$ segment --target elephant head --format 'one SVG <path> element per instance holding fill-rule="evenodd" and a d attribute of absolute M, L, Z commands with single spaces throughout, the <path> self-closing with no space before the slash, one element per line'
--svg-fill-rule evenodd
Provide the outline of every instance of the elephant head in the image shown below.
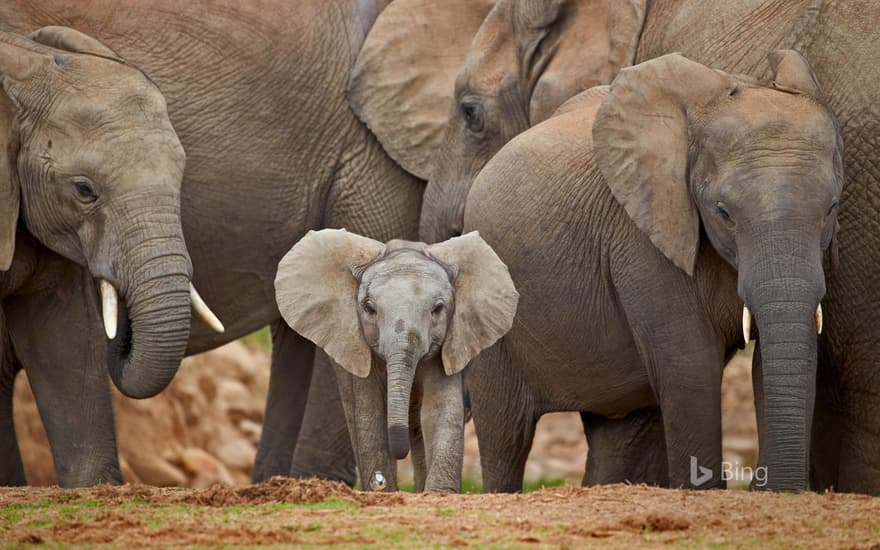
<path fill-rule="evenodd" d="M 461 234 L 465 199 L 476 174 L 505 143 L 529 127 L 545 119 L 570 96 L 597 84 L 608 84 L 620 68 L 632 63 L 644 17 L 646 0 L 454 0 L 439 2 L 427 0 L 395 0 L 378 18 L 362 50 L 350 82 L 349 97 L 353 110 L 373 131 L 388 153 L 410 173 L 429 181 L 424 197 L 420 233 L 423 240 L 437 242 Z"/>
<path fill-rule="evenodd" d="M 834 255 L 838 203 L 843 187 L 842 141 L 837 123 L 807 62 L 797 52 L 782 49 L 769 55 L 774 78 L 769 87 L 707 68 L 674 53 L 622 71 L 598 111 L 593 128 L 595 160 L 613 194 L 631 218 L 661 252 L 686 273 L 694 274 L 700 235 L 706 235 L 715 249 L 737 272 L 738 293 L 744 303 L 744 339 L 750 339 L 752 313 L 759 332 L 759 352 L 763 362 L 763 393 L 760 455 L 770 477 L 766 487 L 778 490 L 803 490 L 807 485 L 809 444 L 816 378 L 817 330 L 821 331 L 821 300 L 825 294 L 824 254 Z"/>
<path fill-rule="evenodd" d="M 280 262 L 276 283 L 276 296 L 282 316 L 292 328 L 322 348 L 338 365 L 356 377 L 368 377 L 374 357 L 385 362 L 387 375 L 387 432 L 392 455 L 402 459 L 409 451 L 408 418 L 412 385 L 418 364 L 439 355 L 446 375 L 459 374 L 473 357 L 503 336 L 511 327 L 519 297 L 504 264 L 476 232 L 435 245 L 395 241 L 385 244 L 341 230 L 328 229 L 306 234 Z M 374 418 L 382 418 L 384 411 L 366 411 Z"/>
<path fill-rule="evenodd" d="M 148 397 L 162 390 L 173 377 L 186 348 L 189 331 L 191 297 L 198 298 L 190 284 L 192 268 L 182 234 L 180 219 L 180 192 L 185 154 L 168 118 L 165 101 L 155 84 L 101 43 L 75 30 L 48 26 L 27 37 L 0 32 L 0 143 L 5 154 L 0 159 L 0 270 L 7 271 L 13 263 L 17 231 L 26 231 L 49 249 L 89 269 L 98 282 L 102 294 L 107 335 L 113 340 L 108 364 L 112 380 L 123 393 L 135 397 Z M 117 336 L 117 313 L 122 321 L 122 331 Z M 125 301 L 117 312 L 118 293 Z"/>

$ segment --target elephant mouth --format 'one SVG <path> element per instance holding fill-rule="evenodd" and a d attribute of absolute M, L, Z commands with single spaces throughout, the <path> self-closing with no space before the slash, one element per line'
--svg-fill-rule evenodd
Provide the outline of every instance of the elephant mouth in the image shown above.
<path fill-rule="evenodd" d="M 118 304 L 118 315 L 117 319 L 118 327 L 116 336 L 113 340 L 108 340 L 109 346 L 109 359 L 111 367 L 116 367 L 121 369 L 123 364 L 131 357 L 133 339 L 132 336 L 132 326 L 127 305 L 124 298 L 120 297 Z"/>

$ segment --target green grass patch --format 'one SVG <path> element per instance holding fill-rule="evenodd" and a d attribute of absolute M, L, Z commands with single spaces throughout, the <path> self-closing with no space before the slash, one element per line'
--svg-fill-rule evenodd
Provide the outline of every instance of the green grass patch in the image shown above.
<path fill-rule="evenodd" d="M 525 482 L 523 488 L 523 492 L 530 492 L 542 489 L 547 488 L 557 487 L 565 485 L 566 481 L 563 479 L 555 479 L 553 480 L 540 480 L 529 482 Z"/>
<path fill-rule="evenodd" d="M 265 350 L 271 350 L 272 344 L 271 333 L 270 328 L 267 326 L 241 338 L 240 341 L 248 347 Z"/>

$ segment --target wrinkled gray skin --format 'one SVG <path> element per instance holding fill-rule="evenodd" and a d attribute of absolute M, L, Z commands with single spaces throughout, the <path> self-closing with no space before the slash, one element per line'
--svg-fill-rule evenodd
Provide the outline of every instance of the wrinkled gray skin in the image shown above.
<path fill-rule="evenodd" d="M 0 163 L 0 293 L 2 300 L 0 427 L 5 448 L 0 459 L 0 485 L 23 484 L 25 480 L 12 425 L 11 391 L 15 373 L 23 367 L 29 375 L 52 446 L 53 455 L 62 483 L 69 485 L 119 480 L 106 367 L 119 390 L 136 397 L 155 393 L 173 377 L 187 343 L 190 321 L 189 287 L 192 271 L 180 224 L 180 190 L 185 154 L 170 122 L 162 93 L 136 67 L 125 64 L 102 44 L 69 28 L 41 29 L 40 37 L 58 48 L 44 46 L 22 36 L 0 31 L 0 144 L 5 153 Z M 127 305 L 120 333 L 108 360 L 98 308 L 95 278 L 112 282 Z M 83 445 L 81 435 L 94 431 L 93 445 Z"/>
<path fill-rule="evenodd" d="M 819 340 L 818 381 L 810 458 L 811 488 L 880 495 L 880 393 L 875 359 L 880 335 L 880 258 L 880 234 L 874 221 L 880 216 L 875 198 L 880 192 L 880 171 L 874 161 L 878 152 L 875 137 L 880 120 L 876 107 L 880 102 L 880 70 L 874 61 L 880 56 L 880 43 L 876 39 L 874 22 L 880 19 L 880 4 L 867 0 L 790 1 L 786 0 L 713 3 L 654 0 L 650 4 L 637 55 L 638 62 L 669 52 L 682 52 L 695 60 L 724 70 L 765 78 L 768 73 L 762 52 L 775 48 L 795 48 L 807 57 L 822 85 L 829 105 L 840 121 L 845 145 L 845 173 L 847 180 L 840 206 L 839 262 L 827 281 L 827 294 L 823 302 L 825 329 Z M 753 371 L 759 415 L 763 414 L 760 406 L 766 359 L 757 354 Z M 725 34 L 711 29 L 731 29 Z"/>
<path fill-rule="evenodd" d="M 682 52 L 695 61 L 733 73 L 744 73 L 764 80 L 770 75 L 764 54 L 776 48 L 793 48 L 805 54 L 823 85 L 828 103 L 839 118 L 844 139 L 847 186 L 841 198 L 839 243 L 840 259 L 828 280 L 828 293 L 824 303 L 826 329 L 819 339 L 819 361 L 815 419 L 810 458 L 811 487 L 880 494 L 880 417 L 873 413 L 880 407 L 874 365 L 875 347 L 880 338 L 880 288 L 874 275 L 880 268 L 875 250 L 880 248 L 880 232 L 872 230 L 871 220 L 878 216 L 874 202 L 865 199 L 876 195 L 880 175 L 871 160 L 877 152 L 872 136 L 880 122 L 874 108 L 879 103 L 877 67 L 870 61 L 880 56 L 880 44 L 875 39 L 871 24 L 880 17 L 880 5 L 872 1 L 754 0 L 723 3 L 694 0 L 648 0 L 644 26 L 636 30 L 639 41 L 635 61 L 644 61 L 669 52 Z M 446 136 L 454 129 L 463 137 L 445 145 L 440 152 L 446 170 L 461 170 L 460 177 L 431 178 L 423 206 L 420 237 L 424 241 L 440 240 L 461 230 L 463 202 L 476 174 L 500 145 L 493 146 L 487 154 L 484 142 L 465 139 L 466 120 L 457 94 Z M 516 59 L 516 44 L 502 38 L 482 45 L 481 52 L 493 51 L 496 59 Z M 520 65 L 488 66 L 468 78 L 491 75 L 497 83 L 517 76 Z M 758 353 L 753 372 L 761 415 L 762 360 Z M 508 121 L 492 118 L 489 112 L 484 120 L 486 128 L 519 124 L 520 115 Z M 489 92 L 495 102 L 501 91 Z"/>
<path fill-rule="evenodd" d="M 386 244 L 341 230 L 313 231 L 296 244 L 279 264 L 276 288 L 279 310 L 292 328 L 321 347 L 333 359 L 363 486 L 368 489 L 377 471 L 387 479 L 386 490 L 397 490 L 395 459 L 403 459 L 412 447 L 417 490 L 459 492 L 463 451 L 464 406 L 462 372 L 472 357 L 498 340 L 512 325 L 518 296 L 505 266 L 476 233 L 434 245 L 395 240 Z"/>
<path fill-rule="evenodd" d="M 363 336 L 377 356 L 374 376 L 386 380 L 386 396 L 370 393 L 342 402 L 362 405 L 366 410 L 349 409 L 349 422 L 360 444 L 356 448 L 361 479 L 370 480 L 376 470 L 380 470 L 396 484 L 393 474 L 397 466 L 374 464 L 370 447 L 386 440 L 393 459 L 404 459 L 410 449 L 410 402 L 414 393 L 413 428 L 425 433 L 424 443 L 414 449 L 414 459 L 426 469 L 426 477 L 418 479 L 416 490 L 455 492 L 460 491 L 464 417 L 461 376 L 447 382 L 438 356 L 445 337 L 449 312 L 455 307 L 451 275 L 445 267 L 425 256 L 414 243 L 401 243 L 399 251 L 373 264 L 363 272 L 358 289 L 358 302 L 365 305 L 357 310 Z M 374 424 L 383 417 L 387 418 L 387 441 Z M 443 387 L 459 394 L 457 399 L 444 399 Z M 352 377 L 340 374 L 341 384 Z M 437 433 L 438 428 L 449 433 Z"/>
<path fill-rule="evenodd" d="M 496 155 L 478 177 L 467 199 L 465 230 L 478 229 L 506 263 L 523 295 L 512 332 L 475 360 L 466 378 L 480 445 L 484 487 L 490 491 L 518 491 L 538 416 L 549 411 L 579 410 L 614 418 L 657 403 L 663 412 L 670 485 L 690 487 L 690 456 L 714 475 L 698 488 L 721 487 L 720 372 L 726 361 L 743 343 L 740 326 L 743 301 L 752 309 L 764 359 L 766 408 L 762 420 L 761 463 L 768 466 L 768 490 L 801 490 L 807 487 L 806 465 L 817 341 L 814 313 L 825 292 L 823 257 L 833 239 L 842 184 L 840 146 L 832 113 L 813 94 L 809 69 L 779 71 L 774 80 L 791 93 L 767 89 L 714 71 L 678 56 L 667 56 L 624 71 L 608 91 L 593 90 L 566 111 L 516 138 Z M 772 407 L 780 405 L 797 407 L 801 414 Z"/>
<path fill-rule="evenodd" d="M 288 329 L 280 319 L 274 297 L 273 282 L 278 260 L 311 228 L 342 226 L 380 240 L 415 237 L 423 184 L 392 162 L 368 130 L 351 113 L 344 94 L 351 65 L 378 10 L 372 2 L 351 0 L 264 3 L 244 2 L 221 6 L 205 0 L 182 4 L 169 0 L 135 3 L 107 0 L 85 4 L 68 0 L 48 0 L 37 3 L 23 0 L 4 3 L 0 10 L 0 29 L 28 32 L 47 24 L 67 24 L 93 35 L 152 78 L 167 98 L 169 116 L 188 156 L 180 200 L 183 232 L 194 268 L 194 284 L 227 328 L 221 336 L 199 322 L 192 323 L 189 346 L 157 346 L 155 352 L 172 354 L 175 369 L 183 355 L 208 350 L 272 323 L 274 339 L 272 376 L 265 424 L 254 475 L 257 480 L 276 474 L 314 474 L 354 482 L 354 463 L 349 441 L 338 434 L 346 429 L 339 397 L 334 393 L 305 408 L 315 346 Z M 26 307 L 31 319 L 50 307 L 66 325 L 96 327 L 89 337 L 66 330 L 47 332 L 42 320 L 21 333 L 21 355 L 29 358 L 36 378 L 45 377 L 46 389 L 35 383 L 35 396 L 50 434 L 61 485 L 87 485 L 100 480 L 121 482 L 113 439 L 112 415 L 106 386 L 82 384 L 83 377 L 99 379 L 105 368 L 106 346 L 96 311 L 75 307 L 76 300 L 94 301 L 95 289 L 75 287 L 73 278 L 61 278 L 56 292 L 71 313 L 63 313 L 59 301 L 42 294 Z M 299 453 L 299 462 L 291 464 L 303 414 L 320 418 L 330 430 L 307 430 L 314 437 L 307 448 L 331 450 L 338 459 L 331 465 L 324 454 Z M 185 316 L 162 314 L 180 322 L 182 326 L 162 325 L 163 336 L 171 342 L 187 341 L 189 305 Z M 88 349 L 92 360 L 72 365 L 70 349 Z M 156 379 L 147 393 L 158 391 L 168 381 Z M 3 470 L 20 460 L 4 457 Z M 57 371 L 57 365 L 65 365 L 64 378 Z M 78 413 L 88 403 L 88 414 Z"/>
<path fill-rule="evenodd" d="M 442 144 L 434 160 L 435 167 L 425 192 L 420 222 L 419 237 L 424 242 L 439 242 L 462 233 L 465 199 L 473 181 L 485 165 L 510 139 L 546 118 L 568 98 L 592 86 L 610 83 L 620 68 L 632 63 L 639 31 L 637 12 L 644 1 L 558 0 L 503 0 L 498 2 L 480 28 L 455 83 Z M 583 485 L 628 482 L 666 485 L 668 481 L 660 413 L 656 407 L 648 407 L 624 418 L 612 419 L 586 412 L 581 413 L 589 450 Z M 623 21 L 623 28 L 609 26 Z"/>

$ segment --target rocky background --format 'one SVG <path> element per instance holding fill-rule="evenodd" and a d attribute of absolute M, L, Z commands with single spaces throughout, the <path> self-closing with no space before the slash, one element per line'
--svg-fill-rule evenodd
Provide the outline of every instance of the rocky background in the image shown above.
<path fill-rule="evenodd" d="M 125 398 L 113 390 L 121 465 L 126 481 L 162 486 L 206 487 L 212 484 L 241 485 L 249 482 L 260 434 L 269 374 L 269 353 L 237 342 L 185 360 L 171 386 L 156 398 L 138 401 Z M 526 470 L 526 483 L 532 485 L 565 482 L 579 485 L 583 473 L 587 448 L 579 416 L 573 412 L 544 415 L 539 424 Z M 724 449 L 725 460 L 739 465 L 754 465 L 757 455 L 756 433 L 751 381 L 750 356 L 743 351 L 725 369 L 723 395 Z M 51 454 L 26 378 L 22 372 L 16 382 L 14 407 L 17 433 L 28 480 L 32 485 L 50 485 L 56 482 Z M 472 422 L 466 428 L 464 479 L 479 484 L 480 472 L 477 442 Z M 411 466 L 406 459 L 400 463 L 400 476 L 403 484 L 411 480 Z"/>

